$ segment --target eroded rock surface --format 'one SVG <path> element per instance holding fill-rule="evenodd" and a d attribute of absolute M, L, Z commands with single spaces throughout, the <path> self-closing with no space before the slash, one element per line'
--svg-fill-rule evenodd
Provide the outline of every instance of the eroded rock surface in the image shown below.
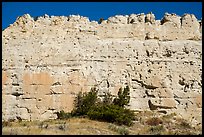
<path fill-rule="evenodd" d="M 34 19 L 28 13 L 18 18 L 15 23 L 11 25 L 2 32 L 2 100 L 2 112 L 3 120 L 14 119 L 19 118 L 29 120 L 36 120 L 53 119 L 57 117 L 54 112 L 62 110 L 67 111 L 71 111 L 73 107 L 73 100 L 77 93 L 90 91 L 90 88 L 96 85 L 99 90 L 99 94 L 104 94 L 104 92 L 110 92 L 115 95 L 120 87 L 130 86 L 131 93 L 130 108 L 134 110 L 163 110 L 167 112 L 174 112 L 188 119 L 192 119 L 195 124 L 201 123 L 202 101 L 202 27 L 193 14 L 186 14 L 181 17 L 174 14 L 170 14 L 166 13 L 164 17 L 161 21 L 155 19 L 154 14 L 150 13 L 146 15 L 142 14 L 133 14 L 124 16 L 120 15 L 111 17 L 99 24 L 95 21 L 90 22 L 88 18 L 77 15 L 66 16 L 49 16 L 47 15 Z"/>

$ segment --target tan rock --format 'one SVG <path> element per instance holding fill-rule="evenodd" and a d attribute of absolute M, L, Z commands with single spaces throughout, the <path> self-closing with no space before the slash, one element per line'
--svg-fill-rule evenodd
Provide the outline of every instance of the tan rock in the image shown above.
<path fill-rule="evenodd" d="M 145 14 L 143 13 L 139 14 L 135 15 L 137 14 L 131 14 L 128 19 L 128 23 L 131 24 L 144 23 L 145 21 Z"/>
<path fill-rule="evenodd" d="M 149 23 L 152 23 L 150 24 L 155 23 L 155 18 L 154 14 L 150 13 L 148 13 L 145 17 L 145 23 L 151 22 Z"/>
<path fill-rule="evenodd" d="M 198 108 L 202 108 L 202 95 L 198 95 L 195 99 L 195 102 Z"/>
<path fill-rule="evenodd" d="M 153 99 L 149 100 L 149 105 L 151 110 L 151 106 L 154 107 L 156 108 L 154 109 L 160 109 L 158 108 L 167 109 L 172 109 L 177 107 L 176 101 L 172 98 L 163 98 L 159 99 L 155 98 L 151 98 Z M 153 108 L 152 110 L 154 110 Z"/>
<path fill-rule="evenodd" d="M 136 110 L 164 110 L 170 112 L 176 112 L 177 114 L 184 115 L 189 118 L 191 114 L 195 116 L 194 123 L 201 121 L 202 94 L 202 40 L 201 27 L 194 15 L 188 14 L 181 17 L 174 14 L 166 14 L 162 20 L 155 21 L 155 17 L 153 13 L 145 15 L 144 14 L 118 15 L 111 17 L 99 24 L 79 15 L 63 16 L 50 16 L 46 15 L 34 19 L 27 14 L 18 18 L 14 24 L 2 31 L 2 119 L 5 120 L 21 118 L 27 120 L 34 120 L 55 119 L 57 115 L 53 113 L 62 110 L 69 112 L 73 109 L 73 100 L 79 92 L 88 92 L 94 86 L 96 86 L 100 95 L 109 92 L 116 96 L 120 87 L 130 86 L 130 103 L 128 108 Z M 198 111 L 198 114 L 194 112 L 192 111 Z"/>
<path fill-rule="evenodd" d="M 181 26 L 181 17 L 175 14 L 173 14 L 165 13 L 164 17 L 162 18 L 161 23 L 162 24 L 169 22 L 173 22 L 179 29 Z"/>
<path fill-rule="evenodd" d="M 107 23 L 116 23 L 127 24 L 127 17 L 125 16 L 119 15 L 117 15 L 113 17 L 109 17 L 107 21 Z"/>
<path fill-rule="evenodd" d="M 6 84 L 7 78 L 7 76 L 6 71 L 2 71 L 2 85 Z"/>

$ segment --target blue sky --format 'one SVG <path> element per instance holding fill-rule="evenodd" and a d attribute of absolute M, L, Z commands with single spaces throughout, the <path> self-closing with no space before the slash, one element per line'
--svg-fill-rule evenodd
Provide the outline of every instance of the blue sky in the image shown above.
<path fill-rule="evenodd" d="M 156 18 L 160 20 L 163 16 L 165 12 L 171 13 L 175 13 L 181 17 L 184 13 L 188 13 L 193 14 L 200 20 L 202 16 L 202 2 L 2 2 L 2 29 L 6 28 L 7 27 L 15 21 L 17 17 L 27 13 L 31 15 L 33 17 L 37 16 L 41 16 L 45 14 L 59 16 L 63 15 L 66 16 L 73 14 L 78 14 L 84 16 L 89 17 L 90 20 L 94 20 L 97 21 L 101 18 L 107 19 L 108 17 L 116 15 L 128 15 L 133 13 L 137 14 L 139 13 L 143 13 L 148 14 L 146 13 L 152 12 L 155 14 Z"/>

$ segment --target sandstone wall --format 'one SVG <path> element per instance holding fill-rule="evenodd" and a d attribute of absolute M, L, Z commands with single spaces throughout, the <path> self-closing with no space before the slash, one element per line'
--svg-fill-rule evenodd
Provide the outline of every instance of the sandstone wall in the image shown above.
<path fill-rule="evenodd" d="M 165 14 L 162 20 L 155 20 L 155 15 L 151 13 L 146 15 L 142 14 L 132 14 L 128 16 L 119 15 L 111 17 L 99 24 L 95 21 L 90 22 L 88 18 L 80 16 L 72 15 L 68 17 L 62 16 L 50 16 L 46 15 L 35 19 L 26 14 L 20 17 L 12 24 L 2 32 L 2 107 L 2 119 L 5 120 L 19 118 L 29 120 L 38 120 L 53 119 L 57 117 L 54 112 L 62 110 L 71 111 L 73 107 L 73 100 L 77 93 L 90 91 L 90 87 L 97 86 L 100 95 L 106 92 L 110 92 L 116 96 L 119 88 L 129 84 L 131 92 L 130 108 L 134 110 L 150 110 L 165 111 L 168 113 L 174 112 L 196 123 L 201 123 L 202 101 L 202 25 L 193 14 L 186 14 L 181 17 L 174 14 Z"/>

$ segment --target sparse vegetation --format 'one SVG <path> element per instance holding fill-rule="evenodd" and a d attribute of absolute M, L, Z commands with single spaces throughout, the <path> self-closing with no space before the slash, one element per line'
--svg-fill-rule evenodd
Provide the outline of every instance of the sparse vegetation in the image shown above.
<path fill-rule="evenodd" d="M 125 127 L 123 126 L 119 127 L 115 125 L 112 125 L 112 124 L 108 126 L 108 128 L 120 134 L 121 135 L 129 135 L 129 130 Z"/>
<path fill-rule="evenodd" d="M 109 123 L 104 121 L 92 120 L 90 118 L 76 117 L 72 117 L 68 119 L 60 119 L 41 121 L 27 121 L 17 122 L 19 121 L 11 122 L 6 121 L 6 126 L 2 127 L 2 135 L 8 134 L 7 135 L 13 134 L 22 135 L 32 135 L 41 134 L 41 135 L 45 134 L 52 135 L 50 134 L 57 135 L 64 135 L 62 134 L 71 135 L 97 135 L 95 134 L 104 135 L 160 135 L 202 135 L 202 124 L 193 127 L 189 122 L 172 113 L 173 114 L 164 114 L 162 117 L 160 113 L 149 111 L 137 111 L 135 115 L 137 119 L 133 121 L 134 123 L 130 126 L 119 125 L 114 123 Z M 147 120 L 153 118 L 151 117 L 156 117 L 162 120 L 164 122 L 155 126 L 148 125 L 146 122 Z M 48 128 L 41 128 L 40 124 L 46 127 L 48 123 Z M 193 128 L 188 128 L 188 124 Z M 2 124 L 5 124 L 5 122 L 2 121 Z M 184 125 L 182 121 L 186 122 Z M 23 125 L 26 124 L 26 126 Z"/>
<path fill-rule="evenodd" d="M 113 101 L 111 93 L 106 93 L 102 101 L 99 101 L 98 97 L 97 96 L 98 91 L 95 87 L 90 89 L 92 90 L 91 91 L 87 93 L 83 93 L 79 92 L 74 101 L 74 105 L 75 107 L 72 111 L 71 113 L 65 113 L 62 109 L 62 111 L 56 113 L 58 117 L 58 119 L 67 119 L 73 116 L 88 116 L 90 119 L 95 120 L 105 121 L 118 124 L 119 125 L 124 125 L 131 126 L 133 122 L 131 122 L 135 119 L 134 116 L 134 112 L 130 110 L 125 108 L 125 106 L 129 103 L 130 99 L 130 98 L 129 94 L 130 90 L 128 86 L 126 86 L 123 91 L 121 87 L 118 93 L 118 97 L 116 97 Z"/>
<path fill-rule="evenodd" d="M 96 89 L 92 89 L 89 93 L 87 97 L 85 96 L 87 98 L 93 98 L 92 103 L 90 104 L 91 106 L 88 111 L 86 111 L 87 116 L 91 119 L 105 121 L 115 123 L 121 125 L 128 125 L 128 126 L 132 125 L 132 121 L 134 120 L 134 113 L 130 110 L 123 107 L 128 104 L 130 99 L 129 92 L 129 88 L 127 85 L 124 89 L 123 91 L 121 87 L 119 90 L 118 95 L 114 100 L 112 98 L 112 97 L 109 93 L 105 94 L 105 95 L 102 102 L 96 102 L 97 98 L 97 93 Z M 112 100 L 114 101 L 112 103 Z M 89 96 L 91 97 L 88 97 Z M 93 105 L 94 104 L 96 105 Z"/>
<path fill-rule="evenodd" d="M 120 88 L 118 93 L 118 97 L 115 98 L 113 102 L 114 105 L 119 105 L 117 106 L 124 107 L 126 104 L 127 106 L 130 100 L 130 95 L 129 97 L 130 91 L 129 86 L 126 86 L 123 91 L 122 88 Z"/>
<path fill-rule="evenodd" d="M 5 127 L 13 125 L 10 123 L 12 122 L 7 121 L 2 121 L 2 128 Z"/>
<path fill-rule="evenodd" d="M 61 112 L 56 112 L 58 119 L 67 119 L 71 117 L 71 113 L 65 113 L 64 110 L 59 111 Z"/>
<path fill-rule="evenodd" d="M 163 122 L 160 118 L 154 117 L 147 119 L 146 123 L 149 125 L 154 126 L 156 126 L 163 123 Z"/>
<path fill-rule="evenodd" d="M 112 96 L 109 92 L 108 92 L 104 94 L 103 99 L 103 104 L 106 105 L 110 105 L 112 102 L 113 101 Z"/>
<path fill-rule="evenodd" d="M 192 128 L 190 124 L 185 120 L 181 120 L 180 124 L 181 128 L 187 129 L 191 129 Z"/>
<path fill-rule="evenodd" d="M 43 122 L 42 121 L 39 125 L 39 128 L 43 129 L 43 128 L 47 129 L 48 128 L 48 124 Z"/>
<path fill-rule="evenodd" d="M 60 124 L 58 128 L 61 130 L 65 131 L 66 129 L 66 122 L 62 123 L 64 124 Z"/>
<path fill-rule="evenodd" d="M 163 125 L 158 125 L 156 126 L 152 126 L 149 128 L 149 132 L 152 134 L 157 135 L 161 135 L 163 131 L 164 133 L 165 129 Z"/>

